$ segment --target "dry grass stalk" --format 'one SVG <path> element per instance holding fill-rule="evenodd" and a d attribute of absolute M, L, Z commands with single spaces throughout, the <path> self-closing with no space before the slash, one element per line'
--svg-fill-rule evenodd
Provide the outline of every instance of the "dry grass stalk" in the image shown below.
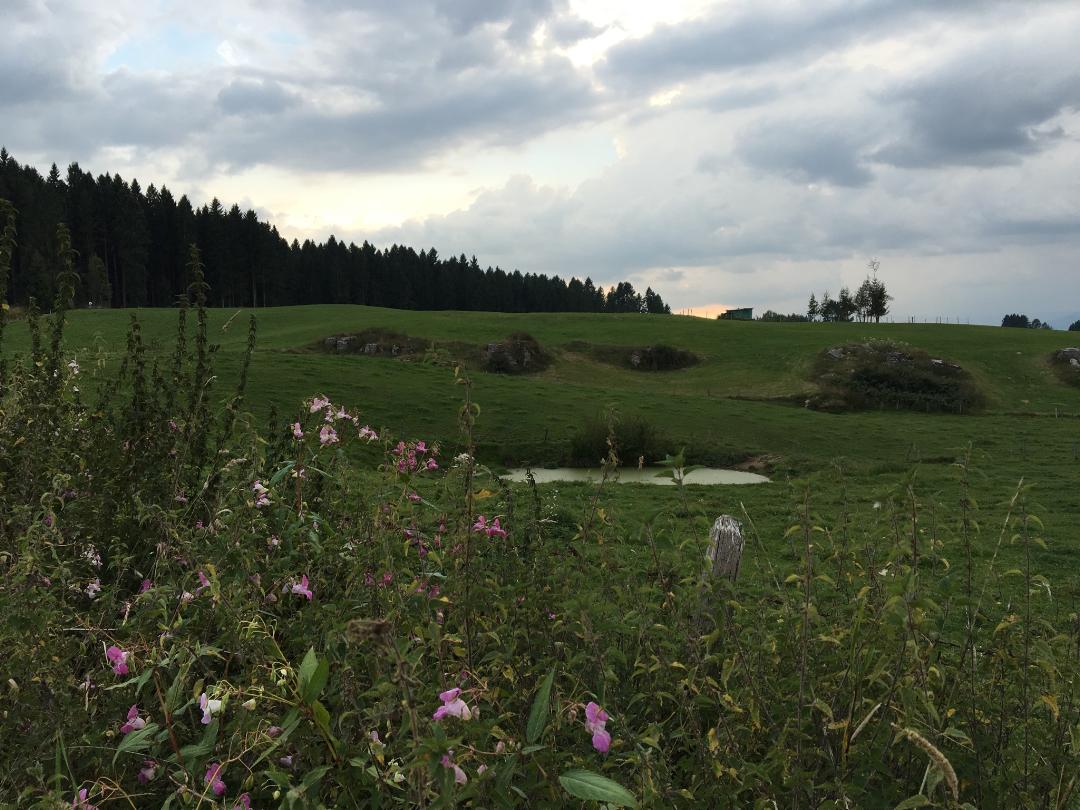
<path fill-rule="evenodd" d="M 909 728 L 902 728 L 892 724 L 900 733 L 925 752 L 931 761 L 941 772 L 945 783 L 955 801 L 959 801 L 958 779 L 952 765 L 941 751 L 917 731 Z"/>

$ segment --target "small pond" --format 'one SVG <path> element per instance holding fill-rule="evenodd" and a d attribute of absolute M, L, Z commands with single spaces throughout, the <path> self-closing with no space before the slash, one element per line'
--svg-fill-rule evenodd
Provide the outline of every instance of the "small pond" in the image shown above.
<path fill-rule="evenodd" d="M 696 485 L 735 485 L 767 483 L 770 479 L 759 474 L 735 470 L 712 468 L 704 468 L 691 471 L 685 476 L 685 483 Z M 602 470 L 594 468 L 557 468 L 551 469 L 535 468 L 531 469 L 537 483 L 562 482 L 597 482 L 601 479 Z M 661 468 L 641 468 L 618 468 L 617 482 L 622 483 L 636 483 L 674 486 L 670 476 L 658 477 L 658 473 L 665 473 Z M 527 468 L 510 469 L 502 478 L 514 482 L 526 482 Z"/>

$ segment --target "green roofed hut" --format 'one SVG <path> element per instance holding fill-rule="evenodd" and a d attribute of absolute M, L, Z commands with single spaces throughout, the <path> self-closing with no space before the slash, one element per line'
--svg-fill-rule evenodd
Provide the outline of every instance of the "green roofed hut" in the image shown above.
<path fill-rule="evenodd" d="M 744 308 L 731 308 L 718 315 L 718 319 L 729 320 L 753 320 L 753 307 L 746 307 Z"/>

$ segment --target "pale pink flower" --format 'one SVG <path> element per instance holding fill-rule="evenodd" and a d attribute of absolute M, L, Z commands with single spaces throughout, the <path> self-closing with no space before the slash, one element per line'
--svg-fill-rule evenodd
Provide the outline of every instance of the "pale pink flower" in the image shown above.
<path fill-rule="evenodd" d="M 218 796 L 222 796 L 226 791 L 226 785 L 220 777 L 221 772 L 223 768 L 221 764 L 215 762 L 209 764 L 206 772 L 204 778 L 213 793 Z"/>
<path fill-rule="evenodd" d="M 129 670 L 128 664 L 126 663 L 129 653 L 114 645 L 107 647 L 106 654 L 107 659 L 112 665 L 113 672 L 118 675 L 124 675 L 128 674 Z"/>
<path fill-rule="evenodd" d="M 444 754 L 440 760 L 440 764 L 444 767 L 453 770 L 455 775 L 455 782 L 462 785 L 468 782 L 467 776 L 462 768 L 453 762 L 451 756 L 453 752 L 452 749 L 446 754 Z"/>
<path fill-rule="evenodd" d="M 410 491 L 407 496 L 408 500 L 412 502 L 420 502 L 422 499 L 420 495 L 414 491 Z"/>
<path fill-rule="evenodd" d="M 320 437 L 320 445 L 326 446 L 326 445 L 338 443 L 339 439 L 335 430 L 331 425 L 327 424 L 320 429 L 319 437 Z"/>
<path fill-rule="evenodd" d="M 433 720 L 438 721 L 448 716 L 454 716 L 466 721 L 472 718 L 473 713 L 464 701 L 460 698 L 461 688 L 454 688 L 441 693 L 439 697 L 443 701 L 443 705 L 439 707 L 433 715 Z"/>
<path fill-rule="evenodd" d="M 256 480 L 251 487 L 256 499 L 255 504 L 256 508 L 261 508 L 270 505 L 271 502 L 268 496 L 268 489 L 262 485 L 260 481 Z"/>
<path fill-rule="evenodd" d="M 427 452 L 427 447 L 425 441 L 421 440 L 416 443 L 415 448 L 416 452 L 423 454 Z"/>
<path fill-rule="evenodd" d="M 359 430 L 359 438 L 364 439 L 370 442 L 379 440 L 376 432 L 372 430 L 369 426 L 365 426 Z"/>
<path fill-rule="evenodd" d="M 317 396 L 311 401 L 309 413 L 314 413 L 330 406 L 330 402 L 329 399 L 321 396 Z"/>
<path fill-rule="evenodd" d="M 304 435 L 300 422 L 297 422 L 292 425 L 292 431 L 294 438 L 298 439 L 302 439 Z"/>
<path fill-rule="evenodd" d="M 86 595 L 91 599 L 94 599 L 101 589 L 100 579 L 97 578 L 88 584 L 85 590 Z"/>
<path fill-rule="evenodd" d="M 134 731 L 140 730 L 145 727 L 147 721 L 139 716 L 139 712 L 138 705 L 136 704 L 131 706 L 127 714 L 127 721 L 121 727 L 120 732 L 125 735 Z"/>
<path fill-rule="evenodd" d="M 222 700 L 209 699 L 207 693 L 203 692 L 200 696 L 199 701 L 199 707 L 202 712 L 201 724 L 207 725 L 212 721 L 214 712 L 220 711 L 222 704 Z"/>
<path fill-rule="evenodd" d="M 608 753 L 611 741 L 611 735 L 605 730 L 606 723 L 609 719 L 607 713 L 594 702 L 589 702 L 585 710 L 586 720 L 585 724 L 587 729 L 592 735 L 592 744 L 599 753 Z"/>
<path fill-rule="evenodd" d="M 138 773 L 137 778 L 140 784 L 146 784 L 154 779 L 156 775 L 157 762 L 151 759 L 144 760 L 143 766 Z"/>
<path fill-rule="evenodd" d="M 426 464 L 425 469 L 429 471 L 433 471 L 438 469 L 438 464 L 434 458 L 429 458 Z"/>
<path fill-rule="evenodd" d="M 200 593 L 203 590 L 210 587 L 210 581 L 206 575 L 203 570 L 199 569 L 197 573 L 200 582 L 200 586 L 196 590 L 196 594 Z"/>

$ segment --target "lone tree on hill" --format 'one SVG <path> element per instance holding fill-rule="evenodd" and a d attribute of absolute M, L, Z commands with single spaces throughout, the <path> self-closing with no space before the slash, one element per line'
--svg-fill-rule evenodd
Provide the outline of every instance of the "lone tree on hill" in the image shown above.
<path fill-rule="evenodd" d="M 888 293 L 884 283 L 876 276 L 880 263 L 877 259 L 872 259 L 868 264 L 871 274 L 866 277 L 854 295 L 847 286 L 842 288 L 837 299 L 833 300 L 827 290 L 819 301 L 812 292 L 810 296 L 807 309 L 808 320 L 815 321 L 819 316 L 822 322 L 848 322 L 855 315 L 860 322 L 869 322 L 872 318 L 876 324 L 890 312 L 889 303 L 894 298 Z"/>

